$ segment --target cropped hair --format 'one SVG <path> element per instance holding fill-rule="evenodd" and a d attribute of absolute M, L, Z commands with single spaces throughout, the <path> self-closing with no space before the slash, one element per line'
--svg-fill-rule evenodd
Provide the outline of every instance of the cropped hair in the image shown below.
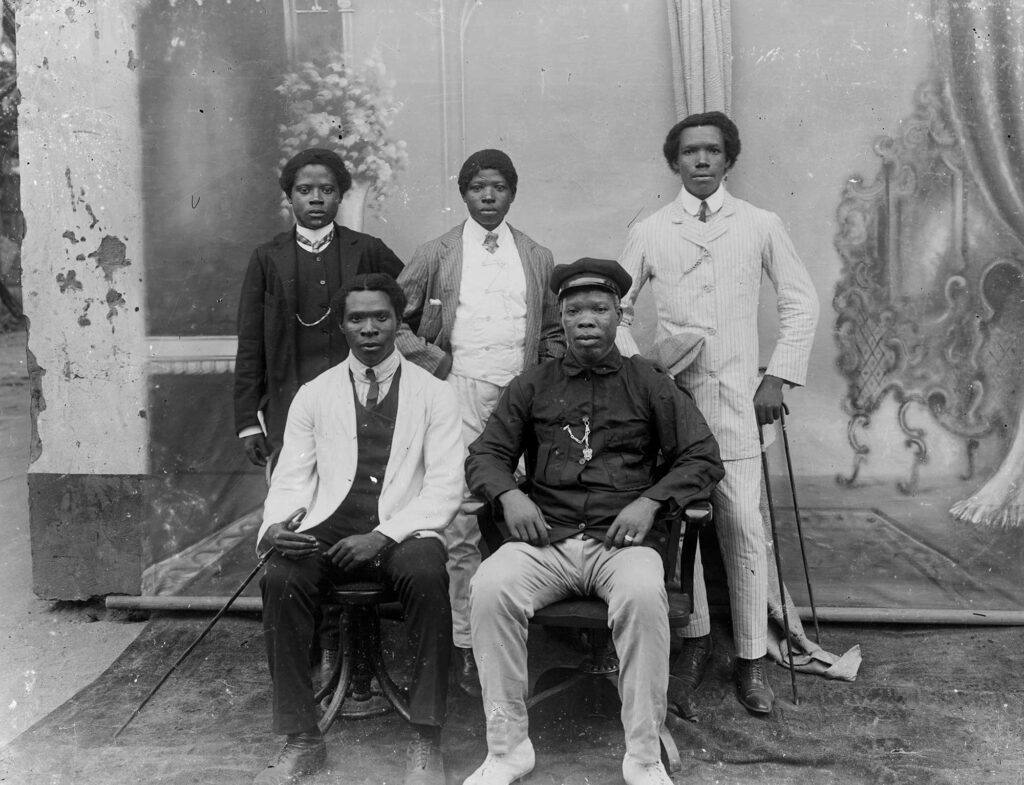
<path fill-rule="evenodd" d="M 465 195 L 470 182 L 481 170 L 490 169 L 498 171 L 503 175 L 510 188 L 513 198 L 516 193 L 518 180 L 518 176 L 510 157 L 502 151 L 495 149 L 484 149 L 471 154 L 462 165 L 458 177 L 458 185 L 461 195 Z"/>
<path fill-rule="evenodd" d="M 385 293 L 394 309 L 397 321 L 401 322 L 407 301 L 403 290 L 393 277 L 384 273 L 369 273 L 355 276 L 350 283 L 340 289 L 332 298 L 330 304 L 331 312 L 336 315 L 339 324 L 344 322 L 346 298 L 351 292 L 368 291 L 376 291 Z"/>
<path fill-rule="evenodd" d="M 692 114 L 680 121 L 668 132 L 663 147 L 663 152 L 667 162 L 672 171 L 678 174 L 679 170 L 678 159 L 682 132 L 687 128 L 705 126 L 713 126 L 719 128 L 722 134 L 725 151 L 726 165 L 728 169 L 734 165 L 740 153 L 741 145 L 738 128 L 732 120 L 722 112 L 715 111 L 696 114 Z"/>
<path fill-rule="evenodd" d="M 352 179 L 343 160 L 338 154 L 331 150 L 323 148 L 308 148 L 298 153 L 286 162 L 282 169 L 279 179 L 280 186 L 286 195 L 290 197 L 299 170 L 308 165 L 321 165 L 332 171 L 336 179 L 339 191 L 339 197 L 344 195 L 351 187 Z"/>

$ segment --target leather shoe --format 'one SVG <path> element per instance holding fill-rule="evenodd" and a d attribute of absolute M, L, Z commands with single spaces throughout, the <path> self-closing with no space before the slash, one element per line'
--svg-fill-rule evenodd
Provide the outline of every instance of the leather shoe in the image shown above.
<path fill-rule="evenodd" d="M 417 736 L 410 745 L 407 754 L 407 764 L 404 785 L 445 785 L 446 781 L 442 752 L 439 745 L 431 739 L 421 736 Z"/>
<path fill-rule="evenodd" d="M 526 738 L 511 751 L 503 754 L 488 753 L 482 765 L 465 779 L 463 785 L 509 785 L 532 771 L 535 765 L 535 755 L 533 745 L 529 738 Z"/>
<path fill-rule="evenodd" d="M 320 732 L 289 735 L 283 748 L 261 773 L 253 780 L 253 785 L 283 785 L 296 782 L 302 776 L 315 773 L 323 767 L 326 761 L 326 746 Z"/>
<path fill-rule="evenodd" d="M 737 696 L 740 703 L 751 712 L 762 714 L 771 713 L 774 701 L 774 694 L 768 681 L 763 657 L 755 659 L 736 658 L 735 677 Z"/>
<path fill-rule="evenodd" d="M 467 695 L 477 698 L 482 697 L 479 676 L 472 649 L 454 647 L 454 660 L 456 671 L 456 682 L 459 689 Z"/>
<path fill-rule="evenodd" d="M 700 637 L 684 639 L 681 650 L 672 670 L 674 675 L 690 690 L 695 690 L 700 683 L 702 679 L 713 650 L 713 643 L 710 634 Z"/>
<path fill-rule="evenodd" d="M 675 785 L 672 781 L 660 760 L 652 763 L 642 763 L 628 753 L 624 757 L 622 765 L 622 774 L 626 785 Z"/>
<path fill-rule="evenodd" d="M 695 721 L 699 718 L 695 697 L 695 692 L 702 679 L 713 650 L 712 638 L 709 634 L 701 637 L 684 639 L 673 669 L 673 677 L 670 682 L 669 708 L 677 715 L 689 721 Z"/>

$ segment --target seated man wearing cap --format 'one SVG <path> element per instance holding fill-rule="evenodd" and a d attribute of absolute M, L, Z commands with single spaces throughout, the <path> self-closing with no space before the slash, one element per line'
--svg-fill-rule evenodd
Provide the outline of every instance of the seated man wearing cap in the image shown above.
<path fill-rule="evenodd" d="M 662 369 L 640 357 L 622 358 L 614 344 L 620 314 L 619 297 L 630 288 L 631 278 L 615 261 L 584 259 L 554 268 L 550 287 L 557 293 L 568 354 L 528 370 L 512 381 L 479 438 L 470 445 L 466 466 L 468 487 L 492 503 L 501 503 L 507 541 L 482 564 L 471 585 L 471 630 L 487 721 L 488 756 L 465 785 L 507 785 L 533 769 L 534 753 L 527 728 L 527 625 L 535 610 L 572 594 L 595 594 L 608 603 L 609 621 L 620 662 L 619 686 L 626 743 L 622 772 L 628 785 L 668 785 L 671 781 L 660 761 L 659 731 L 666 715 L 669 656 L 668 611 L 660 549 L 667 546 L 667 529 L 655 516 L 664 507 L 708 499 L 723 472 L 716 442 L 695 405 Z M 528 490 L 518 488 L 514 476 L 520 456 L 525 454 Z"/>

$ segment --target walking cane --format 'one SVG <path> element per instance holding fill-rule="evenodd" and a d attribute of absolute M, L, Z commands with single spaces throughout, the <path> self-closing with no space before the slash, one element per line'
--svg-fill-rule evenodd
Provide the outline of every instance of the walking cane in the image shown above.
<path fill-rule="evenodd" d="M 769 515 L 777 573 L 785 634 L 793 694 L 794 704 L 799 704 L 788 616 L 782 572 L 782 564 L 777 529 L 774 505 L 770 482 L 766 449 L 762 429 L 759 423 L 758 430 L 761 452 L 762 468 L 768 505 Z"/>
<path fill-rule="evenodd" d="M 789 408 L 783 403 L 780 418 L 783 437 L 784 450 L 786 461 L 800 548 L 809 600 L 815 632 L 816 643 L 820 646 L 820 633 L 817 612 L 810 578 L 804 538 L 802 528 L 802 520 L 796 494 L 795 482 L 785 418 Z"/>
<path fill-rule="evenodd" d="M 269 559 L 275 549 L 271 548 L 260 558 L 258 563 L 242 582 L 234 593 L 186 650 L 180 655 L 127 719 L 119 728 L 112 737 L 112 741 L 116 740 L 119 736 L 142 710 L 150 700 L 176 669 L 198 645 L 210 631 L 219 619 L 227 612 L 229 608 Z M 306 515 L 306 508 L 301 508 L 293 513 L 285 522 L 286 526 L 299 521 Z"/>

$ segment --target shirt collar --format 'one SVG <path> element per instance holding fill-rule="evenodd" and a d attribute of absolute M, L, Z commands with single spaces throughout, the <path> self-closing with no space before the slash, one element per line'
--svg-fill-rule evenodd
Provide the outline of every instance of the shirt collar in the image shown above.
<path fill-rule="evenodd" d="M 613 346 L 609 352 L 595 366 L 583 366 L 576 358 L 571 349 L 568 349 L 562 360 L 562 366 L 565 373 L 570 376 L 579 376 L 588 370 L 600 375 L 609 375 L 619 370 L 623 364 L 623 360 L 617 348 Z"/>
<path fill-rule="evenodd" d="M 681 188 L 678 200 L 685 211 L 690 215 L 695 217 L 699 214 L 700 206 L 702 200 L 692 194 L 684 187 Z M 708 205 L 709 214 L 714 214 L 718 212 L 723 205 L 726 191 L 724 185 L 720 184 L 716 191 L 704 200 Z"/>
<path fill-rule="evenodd" d="M 306 248 L 314 251 L 319 250 L 326 246 L 330 242 L 324 240 L 333 234 L 335 227 L 333 222 L 319 229 L 312 229 L 296 224 L 296 239 L 299 244 Z"/>
<path fill-rule="evenodd" d="M 377 383 L 382 383 L 391 378 L 397 370 L 400 364 L 400 354 L 395 348 L 390 355 L 375 366 L 372 367 L 374 371 Z M 368 381 L 366 374 L 367 366 L 360 361 L 354 354 L 349 353 L 349 367 L 354 377 L 362 381 Z"/>
<path fill-rule="evenodd" d="M 507 223 L 504 219 L 494 230 L 487 230 L 470 217 L 466 219 L 464 231 L 464 235 L 475 244 L 483 245 L 487 233 L 492 232 L 498 235 L 498 245 L 501 246 L 511 233 Z"/>

